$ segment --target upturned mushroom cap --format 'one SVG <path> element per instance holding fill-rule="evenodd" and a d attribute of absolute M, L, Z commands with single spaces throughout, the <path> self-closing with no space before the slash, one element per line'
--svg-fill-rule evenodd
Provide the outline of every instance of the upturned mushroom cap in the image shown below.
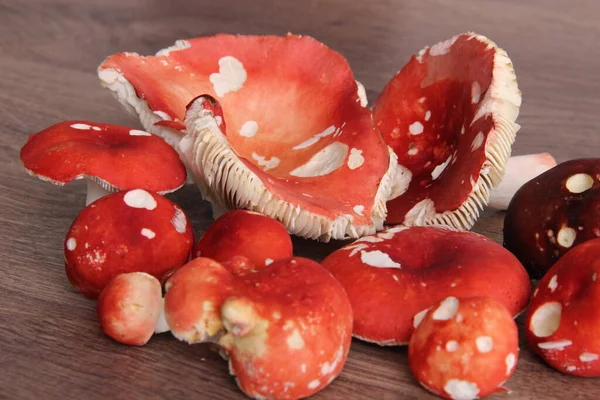
<path fill-rule="evenodd" d="M 113 339 L 124 344 L 140 346 L 146 344 L 155 332 L 162 311 L 162 290 L 160 282 L 154 276 L 141 272 L 135 272 L 117 275 L 103 290 L 98 298 L 97 306 L 99 321 L 104 332 Z"/>
<path fill-rule="evenodd" d="M 192 228 L 185 213 L 174 203 L 162 196 L 139 189 L 111 194 L 100 199 L 83 209 L 73 222 L 66 236 L 64 248 L 66 272 L 71 284 L 86 296 L 95 298 L 113 277 L 123 273 L 134 272 L 144 272 L 161 279 L 186 262 L 190 255 L 194 241 Z"/>
<path fill-rule="evenodd" d="M 180 142 L 185 121 L 187 137 L 180 146 L 188 167 L 193 172 L 203 194 L 217 211 L 237 208 L 250 209 L 280 220 L 290 232 L 303 237 L 323 240 L 359 237 L 382 229 L 386 213 L 385 203 L 391 192 L 395 160 L 373 123 L 369 110 L 347 62 L 341 55 L 309 37 L 292 35 L 282 37 L 218 35 L 178 42 L 175 47 L 148 58 L 129 53 L 113 54 L 99 68 L 99 75 L 105 86 L 112 90 L 123 104 L 138 114 L 145 128 L 166 138 L 174 145 Z"/>
<path fill-rule="evenodd" d="M 458 400 L 469 400 L 483 397 L 500 390 L 502 386 L 514 372 L 518 357 L 518 328 L 510 312 L 500 303 L 488 297 L 462 298 L 449 297 L 435 305 L 427 312 L 410 339 L 409 348 L 409 364 L 412 372 L 421 385 L 429 391 L 443 398 Z"/>
<path fill-rule="evenodd" d="M 73 180 L 87 178 L 97 183 L 108 191 L 115 191 L 135 189 L 143 189 L 163 194 L 178 190 L 186 181 L 186 170 L 177 153 L 164 141 L 144 131 L 122 126 L 81 121 L 63 121 L 31 136 L 21 150 L 20 157 L 28 173 L 58 185 L 63 185 Z"/>
<path fill-rule="evenodd" d="M 578 159 L 562 163 L 528 182 L 519 189 L 509 205 L 504 222 L 504 246 L 514 254 L 525 266 L 532 278 L 541 278 L 555 262 L 572 248 L 588 240 L 600 237 L 600 159 Z"/>
<path fill-rule="evenodd" d="M 528 309 L 526 324 L 526 338 L 531 348 L 551 366 L 561 372 L 584 377 L 600 377 L 600 369 L 600 302 L 600 239 L 594 239 L 581 244 L 569 251 L 559 259 L 539 282 Z"/>
<path fill-rule="evenodd" d="M 387 224 L 420 225 L 441 224 L 460 229 L 469 229 L 475 223 L 480 211 L 488 202 L 492 188 L 500 183 L 518 127 L 515 123 L 521 102 L 521 96 L 512 64 L 506 53 L 486 37 L 470 33 L 459 35 L 421 51 L 408 62 L 386 86 L 373 107 L 373 118 L 388 145 L 392 147 L 398 158 L 396 185 L 388 206 Z"/>
<path fill-rule="evenodd" d="M 243 256 L 250 260 L 255 267 L 262 267 L 282 258 L 290 258 L 293 254 L 293 248 L 291 238 L 284 226 L 279 221 L 255 212 L 244 210 L 233 210 L 224 214 L 209 226 L 196 245 L 193 253 L 195 257 L 206 257 L 222 263 L 232 259 L 236 256 Z"/>
<path fill-rule="evenodd" d="M 165 299 L 167 320 L 175 336 L 190 343 L 209 341 L 218 342 L 229 358 L 230 372 L 236 376 L 238 384 L 245 394 L 254 398 L 294 399 L 308 397 L 324 388 L 339 375 L 347 357 L 351 341 L 352 309 L 343 288 L 330 274 L 314 261 L 298 257 L 279 260 L 255 272 L 246 272 L 236 275 L 217 262 L 204 258 L 196 258 L 174 273 L 167 283 Z"/>
<path fill-rule="evenodd" d="M 526 307 L 531 289 L 530 280 L 524 268 L 512 254 L 493 241 L 475 233 L 461 232 L 439 227 L 396 227 L 358 240 L 334 252 L 324 260 L 323 264 L 343 285 L 353 306 L 354 318 L 353 334 L 357 338 L 382 345 L 407 345 L 415 324 L 427 308 L 449 296 L 461 297 L 490 296 L 506 306 L 514 317 Z"/>

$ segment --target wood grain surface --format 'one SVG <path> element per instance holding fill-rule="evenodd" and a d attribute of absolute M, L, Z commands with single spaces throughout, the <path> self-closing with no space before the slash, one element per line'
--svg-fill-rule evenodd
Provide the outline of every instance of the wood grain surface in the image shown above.
<path fill-rule="evenodd" d="M 108 55 L 121 50 L 149 54 L 179 39 L 218 33 L 283 34 L 289 31 L 313 36 L 345 55 L 372 101 L 390 77 L 419 49 L 467 30 L 486 35 L 507 50 L 515 65 L 524 100 L 519 122 L 522 126 L 512 154 L 549 151 L 559 160 L 598 155 L 600 148 L 600 23 L 600 3 L 596 0 L 399 1 L 385 0 L 353 1 L 331 0 L 285 1 L 203 0 L 175 1 L 153 0 L 0 0 L 0 398 L 7 399 L 201 399 L 243 399 L 221 358 L 209 346 L 184 344 L 162 334 L 141 349 L 115 344 L 101 333 L 95 316 L 95 302 L 87 300 L 70 288 L 64 272 L 62 242 L 71 222 L 85 203 L 85 184 L 77 183 L 58 188 L 28 176 L 20 165 L 18 152 L 28 135 L 64 119 L 82 119 L 139 126 L 99 84 L 95 68 Z M 384 348 L 355 341 L 343 374 L 315 399 L 425 399 L 434 398 L 418 386 L 408 370 L 406 348 Z M 600 379 L 579 379 L 557 373 L 534 356 L 523 341 L 518 369 L 508 384 L 511 399 L 600 399 Z M 188 212 L 199 237 L 211 221 L 210 211 L 195 188 L 187 186 L 170 197 Z M 487 212 L 474 229 L 500 242 L 503 214 Z M 319 259 L 341 245 L 296 240 L 296 254 Z"/>

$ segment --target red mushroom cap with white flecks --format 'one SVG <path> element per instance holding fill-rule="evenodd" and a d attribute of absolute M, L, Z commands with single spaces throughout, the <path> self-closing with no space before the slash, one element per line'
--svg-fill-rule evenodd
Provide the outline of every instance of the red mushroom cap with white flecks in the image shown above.
<path fill-rule="evenodd" d="M 99 74 L 105 85 L 116 93 L 124 104 L 134 105 L 146 129 L 156 132 L 157 111 L 172 121 L 185 121 L 187 142 L 181 150 L 204 195 L 215 206 L 226 209 L 245 208 L 254 210 L 282 221 L 289 231 L 303 237 L 324 240 L 363 236 L 382 228 L 386 213 L 385 204 L 391 192 L 395 158 L 375 127 L 347 61 L 339 54 L 310 37 L 291 35 L 281 37 L 265 36 L 218 35 L 179 42 L 178 47 L 151 57 L 117 54 L 109 57 L 99 68 Z M 318 62 L 305 63 L 307 57 Z M 181 135 L 171 141 L 179 143 Z M 135 90 L 122 90 L 125 86 Z"/>
<path fill-rule="evenodd" d="M 252 398 L 294 399 L 307 397 L 324 388 L 339 375 L 347 357 L 351 341 L 352 313 L 350 303 L 341 285 L 316 262 L 298 257 L 279 260 L 257 271 L 235 275 L 218 263 L 204 258 L 196 258 L 180 269 L 169 279 L 165 298 L 167 319 L 174 334 L 189 342 L 217 340 L 229 358 L 231 373 L 235 375 L 242 391 Z"/>
<path fill-rule="evenodd" d="M 168 193 L 176 190 L 184 184 L 186 179 L 186 170 L 176 151 L 160 138 L 143 131 L 123 126 L 83 121 L 63 121 L 31 136 L 21 150 L 20 157 L 25 167 L 30 174 L 56 184 L 62 185 L 76 179 L 86 177 L 100 184 L 106 190 L 126 190 L 139 188 L 159 193 Z"/>
<path fill-rule="evenodd" d="M 532 350 L 540 356 L 551 366 L 561 372 L 582 377 L 600 377 L 600 284 L 600 239 L 592 239 L 572 249 L 559 259 L 539 282 L 529 306 L 526 321 L 526 338 Z"/>
<path fill-rule="evenodd" d="M 429 391 L 443 398 L 458 400 L 469 400 L 479 398 L 503 390 L 502 386 L 514 372 L 518 357 L 518 328 L 510 312 L 500 303 L 488 297 L 459 298 L 449 297 L 434 305 L 427 312 L 410 339 L 409 348 L 409 363 L 411 371 L 421 385 Z"/>
<path fill-rule="evenodd" d="M 187 216 L 178 206 L 163 196 L 140 189 L 108 195 L 89 205 L 81 211 L 72 224 L 66 236 L 64 247 L 66 273 L 71 283 L 85 295 L 93 298 L 97 297 L 110 280 L 119 274 L 131 272 L 145 272 L 161 280 L 175 269 L 181 266 L 189 259 L 194 241 L 193 232 Z"/>
<path fill-rule="evenodd" d="M 292 257 L 293 251 L 291 237 L 281 222 L 274 219 L 255 212 L 244 210 L 233 210 L 224 214 L 208 227 L 196 245 L 193 253 L 195 257 L 206 257 L 222 263 L 231 259 L 235 256 L 245 256 L 257 267 L 265 266 L 279 259 Z"/>
<path fill-rule="evenodd" d="M 162 311 L 162 290 L 160 282 L 154 276 L 141 272 L 134 272 L 117 275 L 103 290 L 98 298 L 97 307 L 98 315 L 101 326 L 106 335 L 119 342 L 124 344 L 140 346 L 146 344 L 155 332 Z"/>
<path fill-rule="evenodd" d="M 489 296 L 504 304 L 514 317 L 526 307 L 531 289 L 531 284 L 526 271 L 514 256 L 500 245 L 481 235 L 438 227 L 396 227 L 372 236 L 365 237 L 332 253 L 322 263 L 343 285 L 352 303 L 354 315 L 354 337 L 383 345 L 398 345 L 407 344 L 416 322 L 424 310 L 448 296 L 462 297 Z"/>
<path fill-rule="evenodd" d="M 423 50 L 403 67 L 386 86 L 373 107 L 373 118 L 388 145 L 392 147 L 398 158 L 398 169 L 396 186 L 389 202 L 386 224 L 418 225 L 441 224 L 461 229 L 468 229 L 475 223 L 480 211 L 488 202 L 491 189 L 500 182 L 518 127 L 515 123 L 521 102 L 521 97 L 513 67 L 506 53 L 485 37 L 471 33 L 462 34 Z"/>
<path fill-rule="evenodd" d="M 540 279 L 555 262 L 572 248 L 588 240 L 600 237 L 600 158 L 571 160 L 560 164 L 526 183 L 517 192 L 509 204 L 504 222 L 504 246 L 516 255 L 534 279 Z"/>

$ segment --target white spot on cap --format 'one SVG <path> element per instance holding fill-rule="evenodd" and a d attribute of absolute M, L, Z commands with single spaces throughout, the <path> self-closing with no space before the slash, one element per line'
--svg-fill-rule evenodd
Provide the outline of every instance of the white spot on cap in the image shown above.
<path fill-rule="evenodd" d="M 481 85 L 476 81 L 472 82 L 471 95 L 472 104 L 476 104 L 479 103 L 481 96 Z"/>
<path fill-rule="evenodd" d="M 357 148 L 353 148 L 350 150 L 350 154 L 348 158 L 347 164 L 349 169 L 353 170 L 358 168 L 363 165 L 365 160 L 363 156 L 362 157 L 363 150 L 355 149 Z"/>
<path fill-rule="evenodd" d="M 323 363 L 321 370 L 321 374 L 322 376 L 326 376 L 334 372 L 335 369 L 341 361 L 343 357 L 344 353 L 344 346 L 340 345 L 334 356 L 334 359 L 330 362 L 332 363 L 327 362 Z"/>
<path fill-rule="evenodd" d="M 419 150 L 415 145 L 414 147 L 410 147 L 407 153 L 408 155 L 413 156 L 417 154 L 418 154 Z"/>
<path fill-rule="evenodd" d="M 512 353 L 509 353 L 506 357 L 505 361 L 506 365 L 506 375 L 510 375 L 510 374 L 514 367 L 516 363 L 516 355 Z"/>
<path fill-rule="evenodd" d="M 557 302 L 547 302 L 536 309 L 532 316 L 529 326 L 530 331 L 537 337 L 548 337 L 555 333 L 560 324 L 561 318 L 562 305 Z"/>
<path fill-rule="evenodd" d="M 300 368 L 302 373 L 306 373 L 307 372 L 307 368 L 306 364 L 301 364 Z"/>
<path fill-rule="evenodd" d="M 419 326 L 422 321 L 429 310 L 429 308 L 427 308 L 417 313 L 413 318 L 413 327 L 416 328 Z"/>
<path fill-rule="evenodd" d="M 273 263 L 275 261 L 269 258 L 266 259 L 265 260 L 265 265 L 267 266 Z"/>
<path fill-rule="evenodd" d="M 448 380 L 444 387 L 444 391 L 454 400 L 471 400 L 476 398 L 479 393 L 479 389 L 475 383 L 470 382 L 456 379 L 452 379 Z"/>
<path fill-rule="evenodd" d="M 287 338 L 287 344 L 289 348 L 295 350 L 302 349 L 305 345 L 305 343 L 298 329 L 295 329 Z"/>
<path fill-rule="evenodd" d="M 419 104 L 420 103 L 424 103 L 426 99 L 426 97 L 422 97 L 418 99 Z"/>
<path fill-rule="evenodd" d="M 583 173 L 578 173 L 568 178 L 565 185 L 568 190 L 572 193 L 578 194 L 584 192 L 588 190 L 592 187 L 594 183 L 594 179 L 590 175 Z"/>
<path fill-rule="evenodd" d="M 576 369 L 576 367 L 574 366 L 567 366 L 566 371 L 571 372 L 575 371 Z"/>
<path fill-rule="evenodd" d="M 239 131 L 240 135 L 247 138 L 251 138 L 255 136 L 258 131 L 258 123 L 255 121 L 246 121 L 242 126 Z"/>
<path fill-rule="evenodd" d="M 145 131 L 134 129 L 133 129 L 129 131 L 129 135 L 134 136 L 152 136 L 152 134 Z"/>
<path fill-rule="evenodd" d="M 146 191 L 142 189 L 135 189 L 127 192 L 124 196 L 124 202 L 129 206 L 133 208 L 145 209 L 149 210 L 153 210 L 157 207 L 157 203 L 151 194 Z"/>
<path fill-rule="evenodd" d="M 312 156 L 311 159 L 304 164 L 298 167 L 289 173 L 291 176 L 302 177 L 314 177 L 327 175 L 336 170 L 344 164 L 349 148 L 346 144 L 339 142 L 334 142 L 324 148 Z"/>
<path fill-rule="evenodd" d="M 87 124 L 78 123 L 70 125 L 71 128 L 81 130 L 87 130 L 91 129 L 91 126 Z"/>
<path fill-rule="evenodd" d="M 557 241 L 559 245 L 566 248 L 570 248 L 573 244 L 576 238 L 577 234 L 577 232 L 573 229 L 569 227 L 562 227 L 559 231 L 557 235 Z"/>
<path fill-rule="evenodd" d="M 465 133 L 465 128 L 464 124 L 461 128 L 461 133 L 460 131 L 461 135 Z"/>
<path fill-rule="evenodd" d="M 315 389 L 320 385 L 320 381 L 317 379 L 314 380 L 310 382 L 309 383 L 307 387 L 311 390 Z"/>
<path fill-rule="evenodd" d="M 353 211 L 357 214 L 361 216 L 363 215 L 364 210 L 364 206 L 360 205 L 358 205 L 353 207 Z"/>
<path fill-rule="evenodd" d="M 153 111 L 157 116 L 163 120 L 170 121 L 171 119 L 170 115 L 163 111 L 157 110 L 158 111 Z"/>
<path fill-rule="evenodd" d="M 266 171 L 275 168 L 279 165 L 280 161 L 280 159 L 276 157 L 273 157 L 267 160 L 266 157 L 258 155 L 258 154 L 253 152 L 251 156 L 252 156 L 253 159 L 257 161 L 258 165 L 264 167 L 263 170 Z"/>
<path fill-rule="evenodd" d="M 387 253 L 385 253 L 379 250 L 370 251 L 366 251 L 362 250 L 361 253 L 361 261 L 365 264 L 373 267 L 382 268 L 401 268 L 401 264 L 394 262 Z"/>
<path fill-rule="evenodd" d="M 92 126 L 91 129 L 97 131 L 101 131 L 101 128 L 97 126 Z"/>
<path fill-rule="evenodd" d="M 366 95 L 366 91 L 363 85 L 358 81 L 356 81 L 357 86 L 357 90 L 358 100 L 359 101 L 361 106 L 365 108 L 368 104 L 368 100 Z"/>
<path fill-rule="evenodd" d="M 143 228 L 141 231 L 141 234 L 146 237 L 150 239 L 152 239 L 156 236 L 155 232 L 147 228 Z"/>
<path fill-rule="evenodd" d="M 594 283 L 597 279 L 597 274 L 595 271 L 592 276 L 592 281 L 594 281 Z"/>
<path fill-rule="evenodd" d="M 184 213 L 181 209 L 176 206 L 175 207 L 175 211 L 173 216 L 170 221 L 173 226 L 178 233 L 183 233 L 186 231 L 187 225 L 187 221 L 186 217 Z"/>
<path fill-rule="evenodd" d="M 429 121 L 429 120 L 431 117 L 431 111 L 427 110 L 429 111 L 426 111 L 424 118 L 425 121 Z"/>
<path fill-rule="evenodd" d="M 585 362 L 590 362 L 595 361 L 599 359 L 599 355 L 594 353 L 587 352 L 583 352 L 579 357 L 580 361 Z"/>
<path fill-rule="evenodd" d="M 156 56 L 166 56 L 172 53 L 170 52 L 183 50 L 191 47 L 191 44 L 186 40 L 177 40 L 174 45 L 168 47 L 164 49 L 159 50 L 156 54 Z"/>
<path fill-rule="evenodd" d="M 557 275 L 554 275 L 550 280 L 548 286 L 549 290 L 550 288 L 551 292 L 553 292 L 555 291 L 558 285 L 557 279 Z"/>
<path fill-rule="evenodd" d="M 479 132 L 474 139 L 471 146 L 471 151 L 475 151 L 480 148 L 483 143 L 484 139 L 484 135 L 483 132 Z"/>
<path fill-rule="evenodd" d="M 538 347 L 542 349 L 549 350 L 563 350 L 565 347 L 570 346 L 573 344 L 571 340 L 558 340 L 556 341 L 544 342 L 538 343 Z"/>
<path fill-rule="evenodd" d="M 226 93 L 240 90 L 247 79 L 247 74 L 242 63 L 232 56 L 225 56 L 220 59 L 218 63 L 219 65 L 219 73 L 212 73 L 209 77 L 210 82 L 213 84 L 213 89 L 218 97 L 223 97 Z"/>
<path fill-rule="evenodd" d="M 447 352 L 453 352 L 457 351 L 459 346 L 457 341 L 453 340 L 447 342 L 445 347 Z"/>
<path fill-rule="evenodd" d="M 306 148 L 316 143 L 321 139 L 331 135 L 341 130 L 341 128 L 337 128 L 332 125 L 327 128 L 321 132 L 308 139 L 292 148 L 293 150 L 297 150 Z"/>
<path fill-rule="evenodd" d="M 453 297 L 448 297 L 442 301 L 438 307 L 434 312 L 432 318 L 435 320 L 449 320 L 454 317 L 458 310 L 459 306 L 459 302 L 457 298 Z"/>
<path fill-rule="evenodd" d="M 487 353 L 493 350 L 493 340 L 491 337 L 487 336 L 481 336 L 476 338 L 476 346 L 479 352 L 483 353 Z"/>
<path fill-rule="evenodd" d="M 72 251 L 76 249 L 77 245 L 76 239 L 74 238 L 69 238 L 66 242 L 66 246 L 68 250 Z"/>
<path fill-rule="evenodd" d="M 424 128 L 421 122 L 417 121 L 409 125 L 409 133 L 413 135 L 418 135 L 423 133 L 424 129 Z"/>
<path fill-rule="evenodd" d="M 432 179 L 435 180 L 438 178 L 450 163 L 452 160 L 452 155 L 450 155 L 446 161 L 439 165 L 434 168 L 431 173 Z"/>

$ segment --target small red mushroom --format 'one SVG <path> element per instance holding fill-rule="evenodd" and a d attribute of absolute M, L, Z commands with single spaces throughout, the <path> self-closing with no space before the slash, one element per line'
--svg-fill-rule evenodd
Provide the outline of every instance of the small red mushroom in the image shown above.
<path fill-rule="evenodd" d="M 523 264 L 532 278 L 540 279 L 555 262 L 572 248 L 588 240 L 600 237 L 600 162 L 600 158 L 571 160 L 560 164 L 528 182 L 519 189 L 510 203 L 504 221 L 504 246 L 514 254 Z"/>
<path fill-rule="evenodd" d="M 409 348 L 409 363 L 411 371 L 421 385 L 429 391 L 443 398 L 458 400 L 470 400 L 486 396 L 500 390 L 502 386 L 514 372 L 518 357 L 518 328 L 510 312 L 500 303 L 488 297 L 457 298 L 449 297 L 432 306 L 426 313 L 410 339 Z"/>
<path fill-rule="evenodd" d="M 186 170 L 176 151 L 161 139 L 144 131 L 122 126 L 81 121 L 64 121 L 31 136 L 21 150 L 20 157 L 28 173 L 41 179 L 61 186 L 74 180 L 86 178 L 88 183 L 86 205 L 110 192 L 134 189 L 143 189 L 163 194 L 178 190 L 186 181 Z"/>
<path fill-rule="evenodd" d="M 298 257 L 278 260 L 256 271 L 240 269 L 233 271 L 213 260 L 201 257 L 194 259 L 174 273 L 166 284 L 165 307 L 166 319 L 174 337 L 189 343 L 217 342 L 229 359 L 231 373 L 235 375 L 239 386 L 246 395 L 255 398 L 296 399 L 307 397 L 323 389 L 337 377 L 343 368 L 351 344 L 352 314 L 350 303 L 341 284 L 316 262 Z"/>
<path fill-rule="evenodd" d="M 64 248 L 66 272 L 71 283 L 81 292 L 88 297 L 95 298 L 112 278 L 122 273 L 133 272 L 145 272 L 161 280 L 171 272 L 185 263 L 189 258 L 193 244 L 193 232 L 187 216 L 178 206 L 164 197 L 138 188 L 130 191 L 111 194 L 100 199 L 83 209 L 73 222 L 66 236 Z"/>
<path fill-rule="evenodd" d="M 557 261 L 540 281 L 535 291 L 528 310 L 526 322 L 526 338 L 531 348 L 551 366 L 561 372 L 582 377 L 600 377 L 600 295 L 600 239 L 592 239 L 573 248 Z"/>
<path fill-rule="evenodd" d="M 274 219 L 255 212 L 244 210 L 233 210 L 224 214 L 211 224 L 197 243 L 193 252 L 195 257 L 206 257 L 222 263 L 229 260 L 235 256 L 243 256 L 249 259 L 254 266 L 259 267 L 265 266 L 279 259 L 292 257 L 293 251 L 291 237 L 281 222 Z"/>
<path fill-rule="evenodd" d="M 407 344 L 414 328 L 414 320 L 422 316 L 422 312 L 447 296 L 464 297 L 489 296 L 504 304 L 512 315 L 516 316 L 526 307 L 531 289 L 531 284 L 526 271 L 514 256 L 500 245 L 482 235 L 438 227 L 396 227 L 372 236 L 365 237 L 332 253 L 322 263 L 343 285 L 352 303 L 354 315 L 354 337 L 383 345 L 400 345 Z"/>
<path fill-rule="evenodd" d="M 105 287 L 98 298 L 97 306 L 99 321 L 104 332 L 113 339 L 124 344 L 141 346 L 147 343 L 153 334 L 157 331 L 163 307 L 161 284 L 154 276 L 141 272 L 132 272 L 134 273 L 119 274 Z"/>

